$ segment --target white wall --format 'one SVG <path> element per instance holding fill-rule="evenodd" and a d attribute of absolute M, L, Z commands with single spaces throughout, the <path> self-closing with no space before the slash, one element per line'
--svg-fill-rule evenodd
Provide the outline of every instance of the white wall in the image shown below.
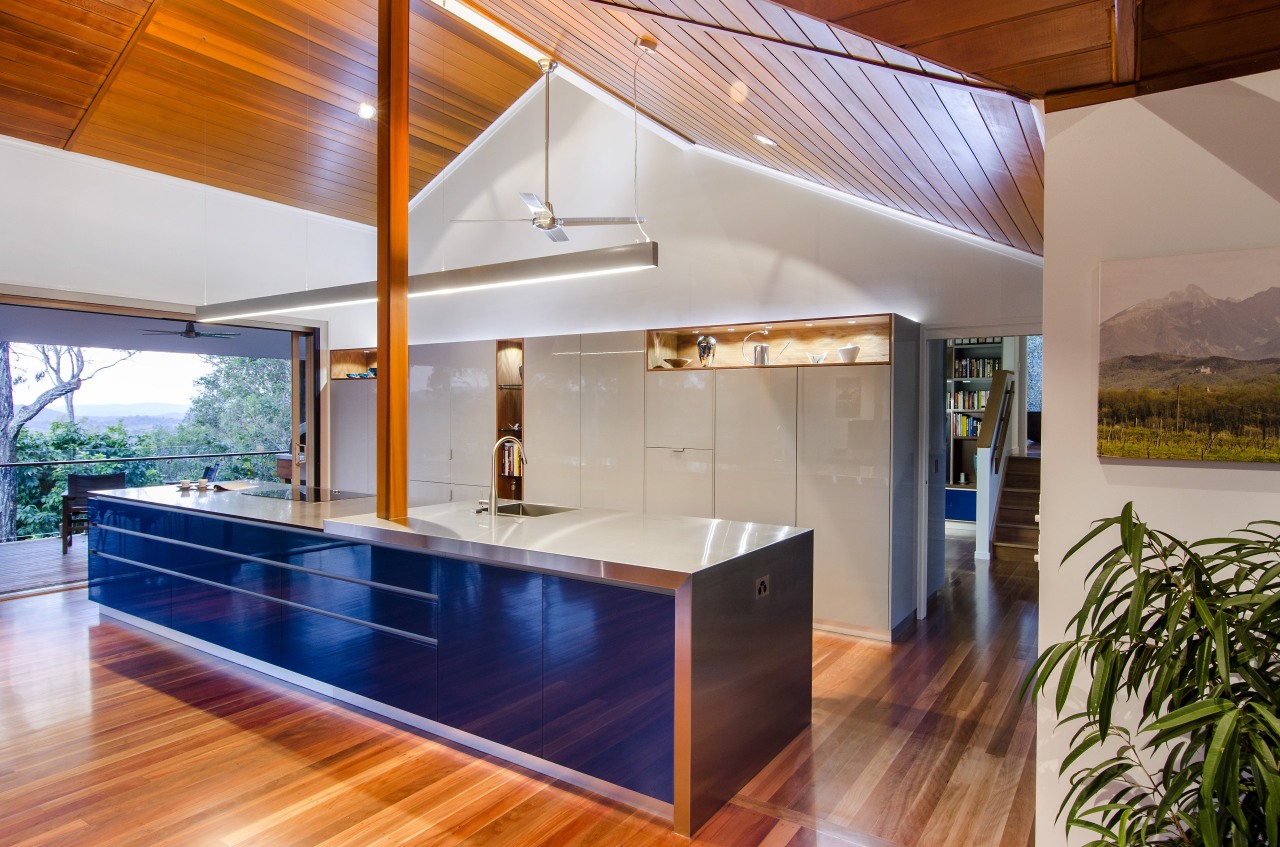
<path fill-rule="evenodd" d="M 650 219 L 644 228 L 660 245 L 660 268 L 635 274 L 414 300 L 410 331 L 412 343 L 494 337 L 549 335 L 768 318 L 777 319 L 895 311 L 928 324 L 987 326 L 999 323 L 1040 323 L 1040 272 L 1039 260 L 868 209 L 747 169 L 692 149 L 681 150 L 640 126 L 640 212 Z M 514 218 L 528 214 L 516 195 L 522 190 L 542 195 L 542 99 L 535 96 L 446 179 L 423 197 L 411 215 L 411 272 L 416 273 L 630 242 L 641 238 L 636 227 L 573 228 L 568 244 L 555 244 L 524 223 L 471 224 L 451 222 L 463 218 Z M 561 216 L 632 214 L 632 120 L 566 82 L 553 81 L 551 196 Z"/>
<path fill-rule="evenodd" d="M 370 227 L 102 160 L 9 138 L 0 138 L 0 283 L 192 305 L 372 279 L 376 273 L 375 230 Z"/>
<path fill-rule="evenodd" d="M 1040 645 L 1061 639 L 1066 622 L 1083 600 L 1084 557 L 1060 571 L 1057 562 L 1094 519 L 1115 514 L 1131 499 L 1147 522 L 1187 538 L 1219 534 L 1280 511 L 1280 472 L 1277 468 L 1101 463 L 1096 457 L 1098 263 L 1107 260 L 1280 246 L 1280 170 L 1276 169 L 1274 145 L 1280 126 L 1280 73 L 1274 72 L 1047 116 L 1046 255 L 1044 290 L 1044 433 L 1040 599 Z M 1064 790 L 1055 776 L 1068 739 L 1053 733 L 1052 701 L 1040 703 L 1038 735 L 1037 845 L 1066 844 L 1054 819 Z"/>

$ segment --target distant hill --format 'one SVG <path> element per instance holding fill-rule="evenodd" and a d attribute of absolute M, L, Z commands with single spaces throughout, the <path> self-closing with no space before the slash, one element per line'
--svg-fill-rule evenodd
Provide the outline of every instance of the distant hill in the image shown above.
<path fill-rule="evenodd" d="M 121 423 L 129 433 L 133 434 L 155 430 L 173 428 L 183 420 L 189 407 L 181 404 L 148 402 L 132 404 L 88 404 L 76 406 L 76 418 L 83 426 L 98 429 Z M 36 431 L 47 431 L 53 422 L 66 420 L 65 406 L 58 401 L 40 412 L 27 427 Z"/>
<path fill-rule="evenodd" d="M 1209 388 L 1217 386 L 1238 386 L 1249 383 L 1280 384 L 1280 357 L 1254 360 L 1243 360 L 1219 356 L 1191 357 L 1162 354 L 1124 356 L 1102 361 L 1099 374 L 1101 389 L 1164 389 L 1179 386 L 1195 386 Z"/>
<path fill-rule="evenodd" d="M 1166 354 L 1184 357 L 1225 357 L 1237 360 L 1261 360 L 1280 357 L 1280 287 L 1273 287 L 1240 301 L 1215 298 L 1195 284 L 1182 290 L 1139 303 L 1106 320 L 1100 328 L 1100 351 L 1103 362 L 1121 357 Z"/>

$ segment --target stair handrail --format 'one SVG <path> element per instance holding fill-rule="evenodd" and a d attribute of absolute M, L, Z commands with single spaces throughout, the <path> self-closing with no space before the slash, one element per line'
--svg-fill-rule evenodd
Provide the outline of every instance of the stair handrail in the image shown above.
<path fill-rule="evenodd" d="M 992 448 L 991 457 L 993 475 L 999 475 L 1005 452 L 1005 445 L 1014 404 L 1013 399 L 1015 380 L 1012 371 L 1000 370 L 994 374 L 978 435 L 977 448 Z M 994 416 L 990 414 L 994 404 L 997 412 Z"/>

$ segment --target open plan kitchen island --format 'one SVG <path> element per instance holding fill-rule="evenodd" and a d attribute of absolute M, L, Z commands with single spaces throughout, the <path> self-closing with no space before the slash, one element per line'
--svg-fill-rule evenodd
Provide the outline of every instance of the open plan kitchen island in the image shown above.
<path fill-rule="evenodd" d="M 412 509 L 404 523 L 376 519 L 370 498 L 310 504 L 227 492 L 182 492 L 164 486 L 95 493 L 90 501 L 90 594 L 105 615 L 670 818 L 676 830 L 690 836 L 809 723 L 811 708 L 812 532 L 791 527 L 586 509 L 558 511 L 536 517 L 489 516 L 457 503 Z"/>

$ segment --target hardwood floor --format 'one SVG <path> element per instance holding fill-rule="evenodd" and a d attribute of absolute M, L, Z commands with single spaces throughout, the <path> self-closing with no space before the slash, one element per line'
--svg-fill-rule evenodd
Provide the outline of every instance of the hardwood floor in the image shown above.
<path fill-rule="evenodd" d="M 52 587 L 84 583 L 87 577 L 87 543 L 84 533 L 74 536 L 72 545 L 65 555 L 61 552 L 61 538 L 53 537 L 0 544 L 0 596 L 28 593 Z"/>
<path fill-rule="evenodd" d="M 0 845 L 190 847 L 256 845 L 601 845 L 609 847 L 686 844 L 661 821 L 552 780 L 398 726 L 98 616 L 82 589 L 0 602 Z M 1032 705 L 1017 702 L 1017 686 L 1036 650 L 1036 574 L 1025 565 L 993 565 L 990 574 L 976 573 L 960 538 L 948 580 L 933 612 L 910 642 L 894 646 L 816 632 L 813 725 L 705 827 L 693 844 L 717 847 L 1029 846 L 1033 838 L 1034 720 Z"/>

